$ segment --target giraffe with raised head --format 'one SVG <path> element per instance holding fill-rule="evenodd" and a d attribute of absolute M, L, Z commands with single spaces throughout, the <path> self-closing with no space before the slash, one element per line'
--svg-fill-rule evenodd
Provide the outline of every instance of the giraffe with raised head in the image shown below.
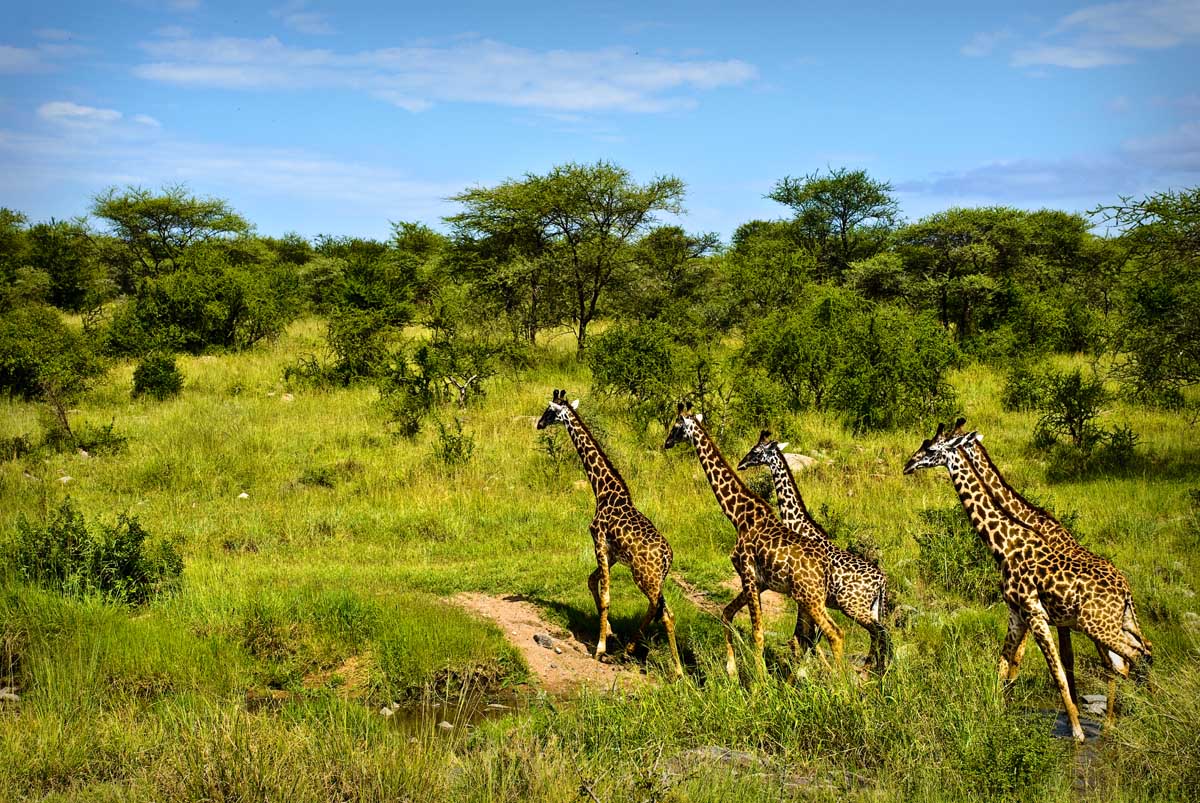
<path fill-rule="evenodd" d="M 1029 502 L 1006 481 L 983 445 L 979 431 L 964 432 L 965 418 L 958 418 L 948 440 L 948 447 L 962 451 L 995 503 L 1016 521 L 1038 532 L 1045 540 L 1049 548 L 1079 557 L 1091 565 L 1109 592 L 1128 601 L 1128 621 L 1124 623 L 1128 637 L 1140 647 L 1132 664 L 1144 659 L 1148 662 L 1153 658 L 1151 645 L 1141 632 L 1128 581 L 1112 563 L 1084 548 L 1065 527 L 1046 510 Z M 1121 672 L 1117 667 L 1121 662 L 1112 660 L 1101 642 L 1093 638 L 1102 661 L 1109 670 L 1106 718 L 1106 725 L 1113 724 L 1117 673 L 1126 676 L 1134 667 L 1126 661 L 1125 671 Z M 1008 633 L 1006 641 L 1012 640 L 1016 642 L 1007 661 L 1000 666 L 1001 680 L 1012 681 L 1017 676 L 1028 633 Z M 1058 626 L 1059 647 L 1072 698 L 1078 701 L 1073 668 L 1073 654 L 1070 638 L 1070 625 Z"/>
<path fill-rule="evenodd" d="M 780 519 L 791 530 L 803 538 L 816 538 L 827 542 L 827 564 L 825 568 L 829 586 L 826 606 L 840 610 L 869 633 L 871 641 L 869 657 L 874 670 L 882 672 L 891 656 L 890 634 L 884 622 L 886 599 L 886 577 L 882 570 L 869 561 L 838 546 L 819 523 L 810 515 L 783 452 L 787 444 L 774 441 L 767 430 L 762 430 L 757 443 L 738 464 L 737 470 L 742 471 L 755 466 L 765 466 L 770 470 L 776 491 Z M 799 638 L 806 648 L 812 646 L 811 624 L 805 622 L 805 632 Z"/>
<path fill-rule="evenodd" d="M 1009 611 L 1009 628 L 1001 650 L 1000 671 L 1005 677 L 1027 632 L 1031 632 L 1042 651 L 1065 706 L 1075 740 L 1084 741 L 1084 735 L 1059 652 L 1050 633 L 1053 626 L 1071 627 L 1093 639 L 1112 670 L 1126 676 L 1132 664 L 1150 653 L 1138 631 L 1131 597 L 1117 589 L 1111 565 L 1083 551 L 1068 553 L 1053 546 L 1038 531 L 1012 517 L 997 504 L 955 438 L 950 438 L 941 424 L 933 438 L 925 440 L 904 466 L 904 473 L 945 466 L 973 526 L 993 556 L 1001 573 L 1001 593 Z"/>
<path fill-rule="evenodd" d="M 539 430 L 558 423 L 565 427 L 579 455 L 595 497 L 595 513 L 589 528 L 593 541 L 597 568 L 587 579 L 599 616 L 599 633 L 595 654 L 597 661 L 605 655 L 609 631 L 610 571 L 612 564 L 622 564 L 630 567 L 635 583 L 649 601 L 649 607 L 635 635 L 627 644 L 626 653 L 632 655 L 646 628 L 653 619 L 660 617 L 666 630 L 676 676 L 682 676 L 683 672 L 675 637 L 674 618 L 662 593 L 674 557 L 670 545 L 649 519 L 634 506 L 628 487 L 577 413 L 578 399 L 568 404 L 565 390 L 555 390 L 550 403 L 536 424 Z"/>
<path fill-rule="evenodd" d="M 689 406 L 680 405 L 664 445 L 666 449 L 685 441 L 692 444 L 720 507 L 738 533 L 730 559 L 741 582 L 741 592 L 721 613 L 727 641 L 726 672 L 736 675 L 731 621 L 742 607 L 749 607 L 759 673 L 765 674 L 763 622 L 760 594 L 763 589 L 775 591 L 795 600 L 799 608 L 792 648 L 797 650 L 806 622 L 812 622 L 827 637 L 835 661 L 841 661 L 844 635 L 825 610 L 825 601 L 829 597 L 828 541 L 794 533 L 781 523 L 767 503 L 751 491 L 731 467 L 702 425 L 702 413 L 692 414 Z M 818 649 L 818 655 L 824 663 L 824 657 Z"/>

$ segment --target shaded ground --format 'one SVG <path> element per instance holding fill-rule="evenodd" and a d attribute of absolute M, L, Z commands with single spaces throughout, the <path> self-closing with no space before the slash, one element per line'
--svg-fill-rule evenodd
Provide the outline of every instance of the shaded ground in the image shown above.
<path fill-rule="evenodd" d="M 454 603 L 471 612 L 489 619 L 499 626 L 510 643 L 517 648 L 540 686 L 553 695 L 570 695 L 583 686 L 604 689 L 629 687 L 647 682 L 649 678 L 634 664 L 615 664 L 596 661 L 590 654 L 588 647 L 572 634 L 545 620 L 533 603 L 514 596 L 501 597 L 479 593 L 459 593 L 452 598 Z M 610 638 L 609 649 L 615 648 L 614 640 Z"/>

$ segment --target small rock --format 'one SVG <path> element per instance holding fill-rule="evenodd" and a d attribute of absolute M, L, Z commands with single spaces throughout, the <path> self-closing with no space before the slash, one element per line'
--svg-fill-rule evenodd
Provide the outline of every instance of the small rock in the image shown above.
<path fill-rule="evenodd" d="M 558 668 L 556 663 L 551 662 L 549 665 L 549 668 L 554 669 Z"/>
<path fill-rule="evenodd" d="M 454 729 L 454 725 L 446 720 L 442 720 L 437 724 L 437 728 L 445 732 L 448 732 Z"/>
<path fill-rule="evenodd" d="M 394 716 L 394 711 L 390 706 L 385 705 L 380 709 L 379 714 L 384 717 L 390 717 Z"/>
<path fill-rule="evenodd" d="M 295 398 L 293 394 L 289 393 L 285 393 L 280 399 L 284 402 L 293 402 Z"/>
<path fill-rule="evenodd" d="M 818 462 L 815 458 L 799 453 L 785 453 L 784 456 L 789 467 L 794 471 L 804 471 Z"/>
<path fill-rule="evenodd" d="M 555 645 L 553 649 L 556 654 L 562 654 L 562 650 L 560 646 Z"/>
<path fill-rule="evenodd" d="M 249 498 L 249 494 L 247 492 L 243 492 L 238 495 L 237 499 L 247 499 Z"/>
<path fill-rule="evenodd" d="M 58 481 L 63 484 L 66 484 L 73 481 L 72 477 L 68 475 L 65 475 L 60 477 Z"/>
<path fill-rule="evenodd" d="M 554 639 L 545 634 L 538 633 L 533 636 L 533 640 L 540 646 L 547 649 L 554 649 L 555 647 Z"/>
<path fill-rule="evenodd" d="M 506 705 L 498 703 L 489 703 L 486 707 L 487 710 L 498 711 L 507 710 L 511 710 L 511 706 Z"/>
<path fill-rule="evenodd" d="M 269 397 L 273 397 L 276 395 L 274 391 L 270 391 L 265 394 Z"/>
<path fill-rule="evenodd" d="M 408 740 L 409 745 L 410 744 L 416 744 L 420 741 L 419 740 L 416 736 L 410 736 Z"/>
<path fill-rule="evenodd" d="M 12 687 L 5 687 L 0 690 L 0 702 L 19 702 L 20 698 L 15 692 Z"/>
<path fill-rule="evenodd" d="M 84 458 L 88 458 L 91 456 L 90 455 L 85 449 L 81 448 L 79 450 L 79 455 Z"/>

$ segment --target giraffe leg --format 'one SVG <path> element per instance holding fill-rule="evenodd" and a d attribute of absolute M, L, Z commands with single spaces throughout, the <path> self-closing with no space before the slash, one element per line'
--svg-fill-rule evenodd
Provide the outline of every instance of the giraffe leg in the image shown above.
<path fill-rule="evenodd" d="M 1080 724 L 1078 710 L 1071 696 L 1064 669 L 1051 633 L 1051 626 L 1044 611 L 1036 611 L 1029 618 L 1029 625 L 1034 637 L 1046 658 L 1050 672 L 1058 687 L 1070 722 L 1074 739 L 1081 743 L 1086 739 Z"/>
<path fill-rule="evenodd" d="M 667 633 L 670 648 L 676 677 L 682 677 L 684 674 L 676 641 L 674 625 L 675 619 L 666 602 L 665 597 L 660 597 L 660 607 L 662 620 Z"/>
<path fill-rule="evenodd" d="M 648 584 L 649 588 L 641 588 L 649 600 L 649 607 L 633 637 L 626 646 L 626 654 L 632 656 L 643 635 L 645 629 L 650 622 L 659 616 L 661 609 L 665 604 L 661 591 L 661 587 L 657 584 Z M 635 575 L 635 580 L 639 579 Z"/>
<path fill-rule="evenodd" d="M 797 603 L 805 608 L 809 616 L 816 626 L 829 642 L 831 652 L 833 656 L 834 663 L 841 663 L 843 655 L 844 636 L 841 630 L 829 616 L 824 607 L 824 600 L 818 599 L 798 599 Z M 815 650 L 827 668 L 831 668 L 820 650 Z"/>
<path fill-rule="evenodd" d="M 1057 632 L 1060 655 L 1071 698 L 1077 706 L 1079 701 L 1076 685 L 1074 670 L 1074 656 L 1070 628 L 1061 626 L 1056 628 Z"/>
<path fill-rule="evenodd" d="M 798 607 L 796 623 L 793 636 L 789 643 L 794 658 L 799 659 L 800 655 L 809 653 L 814 649 L 816 641 L 816 630 L 814 625 L 806 615 L 803 607 Z"/>
<path fill-rule="evenodd" d="M 748 604 L 752 627 L 756 656 L 756 668 L 760 679 L 766 677 L 765 651 L 765 643 L 761 599 L 761 594 L 756 588 L 749 596 Z"/>
<path fill-rule="evenodd" d="M 606 652 L 606 644 L 609 631 L 608 617 L 610 598 L 610 574 L 607 556 L 598 556 L 598 576 L 594 595 L 596 599 L 599 615 L 599 634 L 595 654 L 595 659 L 600 660 Z"/>
<path fill-rule="evenodd" d="M 1008 626 L 1005 638 L 1002 646 L 998 672 L 998 677 L 1001 682 L 1010 682 L 1015 680 L 1025 651 L 1029 629 L 1028 623 L 1019 608 L 1010 604 Z"/>
<path fill-rule="evenodd" d="M 722 611 L 722 622 L 725 630 L 727 650 L 726 672 L 731 677 L 736 677 L 737 673 L 733 642 L 733 632 L 732 621 L 737 612 L 747 604 L 750 593 L 745 587 Z"/>
<path fill-rule="evenodd" d="M 853 595 L 845 595 L 835 601 L 836 607 L 870 634 L 870 646 L 868 658 L 875 671 L 882 672 L 890 658 L 891 652 L 890 632 L 881 620 L 881 617 L 873 605 L 865 604 L 861 598 Z"/>

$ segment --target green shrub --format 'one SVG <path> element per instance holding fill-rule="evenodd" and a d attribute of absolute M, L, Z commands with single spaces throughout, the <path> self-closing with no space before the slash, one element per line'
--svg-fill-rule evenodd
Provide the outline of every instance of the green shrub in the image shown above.
<path fill-rule="evenodd" d="M 982 732 L 974 734 L 974 738 L 965 741 L 960 758 L 962 775 L 969 779 L 973 790 L 984 800 L 1043 800 L 1045 784 L 1054 776 L 1061 752 L 1044 730 L 1031 726 L 1027 719 L 1011 713 L 1004 713 L 990 718 L 982 724 Z"/>
<path fill-rule="evenodd" d="M 156 351 L 148 354 L 140 360 L 133 373 L 133 398 L 146 395 L 158 401 L 162 401 L 177 395 L 182 391 L 183 377 L 177 366 L 175 356 L 171 353 Z"/>
<path fill-rule="evenodd" d="M 475 443 L 472 435 L 463 431 L 462 421 L 456 417 L 453 421 L 453 430 L 441 421 L 437 421 L 438 435 L 433 447 L 434 457 L 441 463 L 450 468 L 462 467 L 469 463 L 474 451 Z"/>
<path fill-rule="evenodd" d="M 1028 411 L 1035 410 L 1043 404 L 1047 393 L 1047 376 L 1044 370 L 1026 361 L 1021 361 L 1012 365 L 1006 372 L 1001 399 L 1002 407 L 1008 411 Z"/>
<path fill-rule="evenodd" d="M 658 321 L 645 321 L 629 324 L 620 324 L 593 338 L 586 355 L 593 374 L 593 386 L 599 393 L 622 400 L 628 403 L 636 421 L 643 427 L 662 416 L 681 395 L 683 388 L 681 373 L 683 355 L 668 326 Z"/>
<path fill-rule="evenodd" d="M 114 525 L 87 526 L 83 516 L 67 498 L 42 526 L 21 517 L 10 550 L 10 559 L 18 577 L 25 581 L 71 595 L 98 595 L 113 601 L 136 605 L 147 600 L 151 595 L 176 583 L 182 573 L 183 562 L 174 545 L 165 540 L 147 544 L 148 534 L 134 517 L 120 515 Z"/>
<path fill-rule="evenodd" d="M 0 313 L 0 393 L 27 400 L 42 398 L 51 402 L 50 395 L 67 400 L 86 388 L 92 379 L 103 371 L 104 366 L 84 339 L 65 325 L 57 311 L 42 305 L 28 304 Z"/>
<path fill-rule="evenodd" d="M 1103 411 L 1102 407 L 1110 398 L 1102 380 L 1097 377 L 1085 377 L 1080 368 L 1068 373 L 1051 372 L 1046 375 L 1044 395 L 1037 409 L 1042 413 L 1036 427 L 1043 440 L 1053 441 L 1064 435 L 1068 436 L 1072 445 L 1081 451 L 1090 453 L 1104 438 L 1106 432 L 1094 423 Z"/>
<path fill-rule="evenodd" d="M 970 601 L 989 604 L 999 600 L 1000 577 L 990 552 L 976 533 L 964 511 L 959 505 L 948 509 L 932 509 L 921 511 L 921 517 L 927 529 L 915 536 L 920 549 L 917 563 L 919 572 L 923 579 Z"/>

